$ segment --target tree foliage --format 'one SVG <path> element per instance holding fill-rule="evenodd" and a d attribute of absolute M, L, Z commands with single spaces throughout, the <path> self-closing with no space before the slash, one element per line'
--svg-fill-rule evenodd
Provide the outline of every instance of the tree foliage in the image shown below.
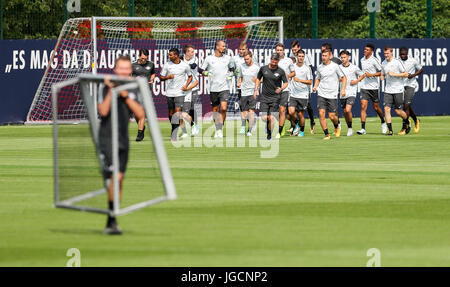
<path fill-rule="evenodd" d="M 57 38 L 63 24 L 64 15 L 63 8 L 63 0 L 3 0 L 3 26 L 5 39 L 52 38 Z M 356 1 L 352 0 L 319 0 L 318 16 L 318 29 L 320 38 L 369 38 L 369 17 L 366 7 L 367 0 Z M 426 38 L 426 0 L 381 0 L 381 13 L 376 13 L 376 34 L 378 38 Z M 259 16 L 284 16 L 284 22 L 285 38 L 310 38 L 312 34 L 312 0 L 291 0 L 287 1 L 269 0 L 259 0 Z M 191 13 L 191 0 L 135 0 L 135 16 L 152 17 L 188 17 Z M 239 0 L 210 0 L 198 2 L 197 16 L 208 17 L 237 17 L 252 16 L 252 0 L 243 1 Z M 81 0 L 81 13 L 72 13 L 69 17 L 112 16 L 128 16 L 128 0 Z M 433 37 L 448 37 L 450 33 L 450 9 L 449 0 L 433 0 Z"/>

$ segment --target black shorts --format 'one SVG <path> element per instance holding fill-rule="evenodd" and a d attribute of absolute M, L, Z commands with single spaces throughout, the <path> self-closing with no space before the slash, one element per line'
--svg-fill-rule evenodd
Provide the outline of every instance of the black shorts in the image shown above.
<path fill-rule="evenodd" d="M 289 107 L 295 107 L 295 109 L 298 113 L 298 111 L 303 111 L 307 110 L 307 108 L 309 103 L 308 99 L 298 98 L 291 97 L 289 100 Z"/>
<path fill-rule="evenodd" d="M 281 93 L 280 100 L 280 106 L 284 106 L 287 107 L 288 105 L 290 94 L 290 92 L 288 91 L 284 91 Z"/>
<path fill-rule="evenodd" d="M 112 149 L 111 145 L 101 145 L 100 148 L 100 156 L 103 160 L 103 165 L 102 172 L 104 179 L 108 179 L 112 176 L 113 172 L 113 168 Z M 124 174 L 126 170 L 127 166 L 128 160 L 129 149 L 119 149 L 119 171 Z"/>
<path fill-rule="evenodd" d="M 181 108 L 183 107 L 184 99 L 185 96 L 179 96 L 177 97 L 166 97 L 167 101 L 168 109 L 171 110 L 175 110 L 175 108 Z"/>
<path fill-rule="evenodd" d="M 256 106 L 256 98 L 255 100 L 253 96 L 242 96 L 240 99 L 240 107 L 241 111 L 244 111 L 255 110 Z"/>
<path fill-rule="evenodd" d="M 392 94 L 388 93 L 384 93 L 384 106 L 388 106 L 395 109 L 401 109 L 403 105 L 404 101 L 403 93 L 398 93 Z"/>
<path fill-rule="evenodd" d="M 337 113 L 338 107 L 338 99 L 330 99 L 319 96 L 317 98 L 318 106 L 317 106 L 319 110 L 321 109 L 329 112 L 330 113 Z"/>
<path fill-rule="evenodd" d="M 360 96 L 361 100 L 365 100 L 369 101 L 370 100 L 374 103 L 378 103 L 379 101 L 379 90 L 377 89 L 371 90 L 361 89 L 360 94 Z"/>
<path fill-rule="evenodd" d="M 189 110 L 194 110 L 194 107 L 197 102 L 198 96 L 198 91 L 193 91 L 191 95 L 191 100 L 189 101 L 184 101 L 183 106 L 183 107 L 182 111 L 188 113 L 191 111 Z"/>
<path fill-rule="evenodd" d="M 216 92 L 210 92 L 210 100 L 212 107 L 214 107 L 219 106 L 221 102 L 228 102 L 229 94 L 230 94 L 229 90 L 224 90 L 226 91 Z"/>
<path fill-rule="evenodd" d="M 266 113 L 267 115 L 269 114 L 278 113 L 279 111 L 280 102 L 279 99 L 277 99 L 270 102 L 260 102 L 260 113 Z"/>
<path fill-rule="evenodd" d="M 405 105 L 409 104 L 408 105 L 412 104 L 414 97 L 415 92 L 415 88 L 407 86 L 405 86 L 404 89 L 404 103 Z"/>
<path fill-rule="evenodd" d="M 347 107 L 345 106 L 348 105 L 353 106 L 355 102 L 356 96 L 350 96 L 352 97 L 348 97 L 343 99 L 341 97 L 340 101 L 341 107 L 343 110 Z"/>

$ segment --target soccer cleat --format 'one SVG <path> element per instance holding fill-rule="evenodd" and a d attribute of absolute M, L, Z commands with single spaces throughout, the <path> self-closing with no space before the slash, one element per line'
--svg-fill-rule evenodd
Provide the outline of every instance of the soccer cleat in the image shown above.
<path fill-rule="evenodd" d="M 336 138 L 340 137 L 341 134 L 341 130 L 339 125 L 335 130 L 335 136 Z"/>
<path fill-rule="evenodd" d="M 293 134 L 294 136 L 298 134 L 300 130 L 300 127 L 298 123 L 295 125 L 295 127 L 292 132 L 292 136 Z"/>
<path fill-rule="evenodd" d="M 414 133 L 417 134 L 419 133 L 420 129 L 420 122 L 418 118 L 417 117 L 417 122 L 415 124 L 414 129 Z"/>
<path fill-rule="evenodd" d="M 252 135 L 252 134 L 249 130 L 247 133 L 248 138 L 249 137 L 253 136 Z"/>
<path fill-rule="evenodd" d="M 271 140 L 271 134 L 267 133 L 267 140 Z"/>
<path fill-rule="evenodd" d="M 283 126 L 283 128 L 281 132 L 281 136 L 280 134 L 281 137 L 285 136 L 285 131 L 286 133 L 285 126 Z"/>
<path fill-rule="evenodd" d="M 357 134 L 361 135 L 365 135 L 366 133 L 365 129 L 362 129 L 358 131 L 357 130 Z"/>
<path fill-rule="evenodd" d="M 329 135 L 325 135 L 323 138 L 323 140 L 330 140 L 331 138 L 332 137 L 328 134 Z"/>
<path fill-rule="evenodd" d="M 292 134 L 294 129 L 294 127 L 292 126 L 289 128 L 290 129 L 286 131 L 291 134 Z"/>
<path fill-rule="evenodd" d="M 185 138 L 189 135 L 187 133 L 183 133 L 180 137 L 181 138 Z"/>
<path fill-rule="evenodd" d="M 245 134 L 246 128 L 245 126 L 241 126 L 240 133 L 241 134 Z"/>
<path fill-rule="evenodd" d="M 403 129 L 401 131 L 396 134 L 400 135 L 406 135 L 406 131 L 407 130 Z"/>
<path fill-rule="evenodd" d="M 311 134 L 315 134 L 315 129 L 316 131 L 315 124 L 311 126 L 310 132 Z"/>
<path fill-rule="evenodd" d="M 281 136 L 280 133 L 277 133 L 276 137 L 274 138 L 279 139 L 280 139 Z"/>
<path fill-rule="evenodd" d="M 300 131 L 297 136 L 300 137 L 304 137 L 304 131 Z"/>
<path fill-rule="evenodd" d="M 142 130 L 138 130 L 138 135 L 137 133 L 136 141 L 139 142 L 143 140 L 144 138 L 144 132 L 145 128 L 144 130 L 140 131 Z"/>
<path fill-rule="evenodd" d="M 409 120 L 409 123 L 406 129 L 406 134 L 409 134 L 411 129 L 411 120 Z"/>
<path fill-rule="evenodd" d="M 347 134 L 347 136 L 353 136 L 353 132 L 352 128 L 349 128 Z"/>
<path fill-rule="evenodd" d="M 388 131 L 388 128 L 386 123 L 382 123 L 381 126 L 383 135 L 384 133 L 385 135 Z"/>
<path fill-rule="evenodd" d="M 122 230 L 116 225 L 111 225 L 113 226 L 106 227 L 104 231 L 104 234 L 111 235 L 120 235 L 122 234 Z"/>
<path fill-rule="evenodd" d="M 393 131 L 388 131 L 385 135 L 389 136 L 393 136 Z"/>

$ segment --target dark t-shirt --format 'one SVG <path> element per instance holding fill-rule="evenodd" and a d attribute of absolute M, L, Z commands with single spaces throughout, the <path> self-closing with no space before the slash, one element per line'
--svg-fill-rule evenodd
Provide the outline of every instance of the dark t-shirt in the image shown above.
<path fill-rule="evenodd" d="M 129 145 L 128 126 L 130 117 L 132 113 L 128 106 L 125 102 L 125 99 L 121 97 L 118 97 L 118 115 L 119 137 L 119 149 L 124 150 L 129 150 Z M 100 146 L 102 150 L 107 151 L 112 149 L 112 145 L 111 112 L 105 117 L 101 117 L 99 136 Z M 99 102 L 102 102 L 107 92 L 107 87 L 103 91 L 103 97 L 99 97 Z"/>
<path fill-rule="evenodd" d="M 133 72 L 132 71 L 132 76 L 137 77 L 145 77 L 149 82 L 151 74 L 155 74 L 155 67 L 154 63 L 148 61 L 144 64 L 140 64 L 137 62 L 136 62 L 132 64 L 132 68 Z"/>
<path fill-rule="evenodd" d="M 280 94 L 276 94 L 275 91 L 276 89 L 281 87 L 283 83 L 288 82 L 286 75 L 283 69 L 278 66 L 275 70 L 270 69 L 268 65 L 261 67 L 258 73 L 257 77 L 259 80 L 263 79 L 262 90 L 260 101 L 263 102 L 272 102 L 280 97 Z"/>

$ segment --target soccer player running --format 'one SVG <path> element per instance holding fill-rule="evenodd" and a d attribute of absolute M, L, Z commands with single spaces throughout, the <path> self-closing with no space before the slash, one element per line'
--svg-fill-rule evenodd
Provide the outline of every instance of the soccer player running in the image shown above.
<path fill-rule="evenodd" d="M 108 89 L 105 89 L 106 94 L 103 98 L 103 94 L 99 95 L 98 111 L 101 117 L 99 133 L 99 143 L 100 153 L 103 158 L 103 177 L 109 183 L 108 190 L 108 207 L 111 212 L 113 211 L 114 192 L 113 179 L 112 141 L 111 118 L 111 90 L 115 85 L 106 77 L 104 83 Z M 131 114 L 134 114 L 137 120 L 144 118 L 145 114 L 143 107 L 136 101 L 136 95 L 127 91 L 121 91 L 117 102 L 118 120 L 119 142 L 119 177 L 120 199 L 122 195 L 122 185 L 128 161 L 129 146 L 128 125 Z M 132 65 L 129 56 L 120 56 L 115 63 L 114 72 L 117 76 L 124 77 L 130 77 L 132 73 Z M 116 218 L 110 214 L 108 215 L 107 224 L 104 233 L 112 235 L 119 234 L 123 234 L 118 225 Z"/>
<path fill-rule="evenodd" d="M 330 49 L 325 49 L 322 53 L 322 61 L 317 70 L 317 75 L 313 89 L 313 91 L 318 93 L 318 104 L 320 123 L 325 135 L 323 139 L 328 140 L 331 138 L 327 129 L 326 112 L 328 111 L 329 118 L 332 121 L 335 128 L 335 138 L 340 137 L 340 129 L 337 115 L 338 104 L 339 82 L 341 79 L 342 83 L 342 88 L 340 94 L 341 98 L 345 98 L 347 82 L 347 79 L 345 75 L 339 67 L 339 65 L 331 61 L 332 53 Z"/>
<path fill-rule="evenodd" d="M 248 48 L 247 44 L 244 40 L 239 43 L 238 50 L 238 54 L 232 57 L 235 65 L 235 69 L 234 73 L 236 76 L 236 86 L 238 95 L 238 99 L 241 101 L 242 92 L 241 89 L 240 85 L 238 85 L 240 76 L 240 67 L 245 64 L 245 59 L 244 61 L 245 54 L 249 51 Z M 246 128 L 246 123 L 249 119 L 247 117 L 248 113 L 248 109 L 247 111 L 243 110 L 243 106 L 241 105 L 240 104 L 241 116 L 241 125 L 240 134 L 245 134 Z M 251 62 L 255 62 L 253 58 Z M 252 94 L 250 95 L 253 95 L 253 91 L 252 89 Z"/>
<path fill-rule="evenodd" d="M 382 69 L 381 80 L 385 79 L 384 100 L 384 107 L 387 124 L 389 131 L 386 135 L 392 136 L 393 134 L 391 118 L 391 108 L 393 107 L 395 111 L 403 120 L 403 125 L 402 130 L 397 134 L 404 135 L 408 133 L 410 128 L 406 121 L 407 117 L 405 112 L 402 108 L 404 101 L 403 95 L 404 91 L 404 79 L 408 77 L 408 73 L 400 60 L 393 58 L 393 48 L 387 45 L 384 49 L 384 53 L 385 59 L 382 63 Z"/>
<path fill-rule="evenodd" d="M 240 105 L 242 113 L 243 125 L 245 130 L 245 125 L 247 118 L 249 123 L 248 127 L 247 136 L 252 136 L 252 129 L 254 124 L 256 103 L 256 97 L 254 97 L 255 86 L 258 73 L 260 69 L 253 61 L 251 52 L 247 51 L 244 55 L 244 64 L 239 67 L 239 76 L 237 85 L 240 89 L 241 93 L 240 101 Z"/>
<path fill-rule="evenodd" d="M 349 62 L 350 58 L 350 53 L 346 50 L 340 51 L 340 56 L 342 64 L 339 66 L 347 78 L 346 95 L 340 98 L 341 107 L 344 112 L 344 116 L 348 127 L 347 136 L 353 136 L 352 123 L 352 107 L 355 101 L 356 97 L 358 84 L 365 76 L 363 72 L 355 65 Z M 342 88 L 342 82 L 341 84 L 341 90 Z"/>
<path fill-rule="evenodd" d="M 379 105 L 379 78 L 381 74 L 381 66 L 379 61 L 373 54 L 375 48 L 373 44 L 368 43 L 364 48 L 364 55 L 361 59 L 361 70 L 365 73 L 365 77 L 362 82 L 361 87 L 360 93 L 361 103 L 361 130 L 356 132 L 360 135 L 365 135 L 366 133 L 365 127 L 367 114 L 368 101 L 371 100 L 374 109 L 379 117 L 381 121 L 381 126 L 383 134 L 387 133 L 387 128 L 383 114 L 383 112 Z"/>
<path fill-rule="evenodd" d="M 234 73 L 235 67 L 234 62 L 230 56 L 226 55 L 226 44 L 222 39 L 215 42 L 215 54 L 207 56 L 198 71 L 203 75 L 209 77 L 209 84 L 210 98 L 216 129 L 214 137 L 217 138 L 223 138 L 223 126 L 226 118 L 227 106 L 230 90 L 230 84 L 229 71 Z"/>
<path fill-rule="evenodd" d="M 258 89 L 261 82 L 263 83 L 262 87 L 262 91 L 260 99 L 260 111 L 262 115 L 262 120 L 267 122 L 267 140 L 271 140 L 272 131 L 274 127 L 275 118 L 273 114 L 279 111 L 280 100 L 282 91 L 288 87 L 288 80 L 284 71 L 278 65 L 280 59 L 279 54 L 275 53 L 271 57 L 269 64 L 261 67 L 258 73 L 255 85 L 254 95 L 254 99 L 256 99 L 258 93 Z"/>
<path fill-rule="evenodd" d="M 132 76 L 137 77 L 143 77 L 147 79 L 151 88 L 153 84 L 155 76 L 156 76 L 154 63 L 148 60 L 149 55 L 149 51 L 146 49 L 141 49 L 139 52 L 139 57 L 137 61 L 132 64 Z M 144 140 L 145 122 L 145 117 L 138 121 L 138 133 L 136 139 L 138 142 Z"/>
<path fill-rule="evenodd" d="M 280 59 L 277 65 L 282 69 L 283 69 L 289 82 L 295 76 L 294 65 L 292 59 L 288 57 L 285 57 L 285 50 L 284 52 L 285 47 L 283 43 L 278 43 L 275 48 L 276 53 L 278 54 Z M 290 96 L 289 89 L 284 89 L 281 94 L 279 110 L 279 131 L 275 138 L 279 138 L 285 134 L 283 130 L 286 117 L 287 108 Z"/>
<path fill-rule="evenodd" d="M 404 102 L 404 109 L 407 116 L 407 120 L 409 124 L 409 116 L 411 116 L 415 123 L 414 131 L 416 134 L 419 133 L 420 127 L 420 121 L 416 116 L 414 111 L 412 108 L 412 104 L 415 92 L 418 85 L 416 77 L 424 72 L 423 68 L 420 64 L 416 59 L 412 57 L 408 57 L 408 48 L 404 46 L 400 48 L 400 57 L 402 61 L 404 66 L 408 73 L 408 77 L 405 81 Z"/>
<path fill-rule="evenodd" d="M 321 48 L 322 54 L 325 49 L 326 49 L 330 50 L 332 54 L 330 60 L 335 63 L 341 66 L 342 62 L 339 58 L 335 57 L 334 57 L 333 53 L 333 49 L 331 44 L 327 42 L 322 44 Z M 338 121 L 339 129 L 341 129 L 341 125 L 339 117 L 339 111 L 337 108 L 336 114 Z"/>
<path fill-rule="evenodd" d="M 295 130 L 297 130 L 298 123 L 300 122 L 300 126 L 298 134 L 299 138 L 304 136 L 305 120 L 304 113 L 307 108 L 309 100 L 310 91 L 310 87 L 313 81 L 312 71 L 308 66 L 304 64 L 305 54 L 304 50 L 299 50 L 297 54 L 297 59 L 296 64 L 294 68 L 295 74 L 291 83 L 291 97 L 289 101 L 289 114 L 296 124 L 296 127 L 292 134 L 295 135 Z M 299 114 L 299 119 L 297 119 L 297 111 Z"/>
<path fill-rule="evenodd" d="M 199 89 L 198 84 L 199 84 L 198 75 L 198 60 L 195 56 L 195 50 L 193 45 L 188 44 L 183 47 L 184 56 L 183 54 L 182 61 L 190 66 L 192 78 L 191 84 L 187 88 L 185 92 L 185 96 L 183 106 L 183 111 L 182 115 L 184 119 L 191 123 L 191 135 L 194 136 L 199 133 L 199 127 L 195 117 L 195 105 L 198 99 L 198 93 Z M 187 137 L 186 127 L 183 120 L 181 126 L 183 133 L 181 138 Z"/>
<path fill-rule="evenodd" d="M 163 66 L 160 77 L 161 81 L 166 81 L 166 97 L 168 106 L 169 118 L 172 126 L 171 135 L 171 141 L 177 141 L 177 134 L 181 119 L 181 114 L 185 96 L 184 92 L 187 91 L 192 80 L 191 67 L 180 59 L 180 51 L 176 48 L 169 49 L 169 61 Z"/>
<path fill-rule="evenodd" d="M 309 93 L 309 97 L 308 101 L 307 110 L 310 121 L 310 130 L 311 134 L 315 134 L 315 127 L 314 112 L 311 105 L 311 93 Z M 297 60 L 297 54 L 299 50 L 300 52 L 301 46 L 298 40 L 294 40 L 291 44 L 291 52 L 289 56 L 293 61 L 295 63 Z M 311 70 L 311 71 L 313 75 L 314 71 L 312 64 L 312 61 L 309 56 L 305 55 L 304 60 L 304 65 L 308 66 Z M 295 124 L 291 127 L 290 132 L 293 132 Z M 312 84 L 310 87 L 310 92 L 312 89 Z"/>

